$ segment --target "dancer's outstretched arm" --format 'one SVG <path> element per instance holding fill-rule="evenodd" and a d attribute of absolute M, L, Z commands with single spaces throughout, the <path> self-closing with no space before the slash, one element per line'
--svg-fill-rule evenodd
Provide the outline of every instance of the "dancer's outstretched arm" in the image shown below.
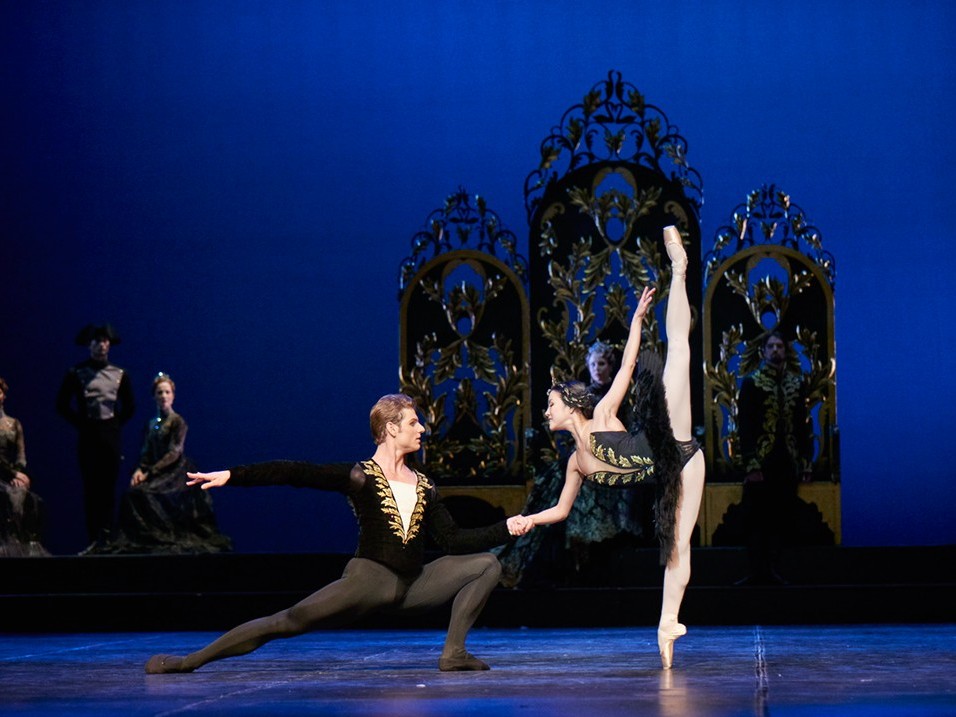
<path fill-rule="evenodd" d="M 640 346 L 643 320 L 650 306 L 655 292 L 655 288 L 645 287 L 640 298 L 631 322 L 628 338 L 624 348 L 620 367 L 606 395 L 599 401 L 594 410 L 594 415 L 604 422 L 617 415 L 620 406 L 628 392 L 631 380 L 638 358 Z"/>
<path fill-rule="evenodd" d="M 187 472 L 187 486 L 199 485 L 203 490 L 220 487 L 228 484 L 234 486 L 261 486 L 284 485 L 340 492 L 346 494 L 360 490 L 365 481 L 365 475 L 360 466 L 344 462 L 321 464 L 314 464 L 302 461 L 277 460 L 233 467 L 227 470 L 208 472 Z"/>
<path fill-rule="evenodd" d="M 582 476 L 580 471 L 577 467 L 576 453 L 573 453 L 568 461 L 564 486 L 556 504 L 552 507 L 525 517 L 530 520 L 532 526 L 552 524 L 565 520 L 569 514 L 579 492 L 582 482 Z"/>

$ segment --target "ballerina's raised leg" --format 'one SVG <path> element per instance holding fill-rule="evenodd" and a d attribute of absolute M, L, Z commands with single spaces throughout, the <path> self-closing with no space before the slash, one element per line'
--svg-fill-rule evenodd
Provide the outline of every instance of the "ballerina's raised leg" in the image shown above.
<path fill-rule="evenodd" d="M 664 229 L 665 246 L 672 265 L 672 274 L 665 318 L 667 345 L 665 364 L 662 377 L 671 426 L 675 439 L 679 442 L 691 441 L 692 425 L 689 376 L 690 368 L 689 334 L 691 323 L 691 313 L 686 290 L 687 257 L 677 227 L 669 226 Z M 676 514 L 674 549 L 667 561 L 664 574 L 662 606 L 658 631 L 658 644 L 663 669 L 672 667 L 674 641 L 686 633 L 686 627 L 678 621 L 679 610 L 690 576 L 690 541 L 697 519 L 703 491 L 705 470 L 703 454 L 699 449 L 682 468 L 680 476 L 681 489 Z"/>

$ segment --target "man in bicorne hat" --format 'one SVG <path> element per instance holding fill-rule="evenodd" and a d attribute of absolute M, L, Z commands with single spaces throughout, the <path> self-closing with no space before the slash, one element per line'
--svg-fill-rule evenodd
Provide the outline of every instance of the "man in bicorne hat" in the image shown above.
<path fill-rule="evenodd" d="M 119 477 L 121 458 L 121 427 L 133 416 L 135 405 L 131 382 L 125 370 L 109 362 L 109 349 L 121 341 L 111 324 L 96 325 L 91 324 L 83 328 L 76 337 L 77 345 L 88 346 L 91 357 L 68 370 L 59 390 L 56 403 L 57 412 L 78 429 L 78 460 L 83 483 L 85 515 L 90 546 L 82 553 L 95 552 L 97 546 L 108 542 L 115 506 L 115 487 Z"/>

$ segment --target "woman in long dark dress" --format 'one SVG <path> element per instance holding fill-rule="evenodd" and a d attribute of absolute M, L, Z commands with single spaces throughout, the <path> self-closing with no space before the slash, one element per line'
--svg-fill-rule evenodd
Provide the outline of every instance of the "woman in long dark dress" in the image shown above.
<path fill-rule="evenodd" d="M 161 373 L 153 380 L 153 395 L 158 411 L 146 426 L 143 447 L 127 493 L 120 506 L 118 537 L 102 552 L 119 553 L 163 553 L 170 554 L 223 552 L 231 550 L 231 540 L 219 532 L 209 493 L 194 486 L 187 486 L 187 472 L 196 468 L 184 453 L 184 444 L 188 427 L 185 420 L 173 410 L 175 384 L 168 374 Z"/>
<path fill-rule="evenodd" d="M 26 472 L 26 455 L 23 429 L 19 420 L 6 414 L 4 408 L 8 385 L 4 379 L 0 377 L 0 557 L 36 557 L 49 555 L 40 542 L 41 521 L 43 506 L 42 499 L 31 491 L 31 480 Z"/>

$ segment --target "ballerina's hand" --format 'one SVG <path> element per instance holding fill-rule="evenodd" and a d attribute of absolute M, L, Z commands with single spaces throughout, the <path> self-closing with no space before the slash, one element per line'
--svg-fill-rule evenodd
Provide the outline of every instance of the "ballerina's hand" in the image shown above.
<path fill-rule="evenodd" d="M 187 486 L 199 485 L 204 490 L 225 485 L 231 477 L 231 472 L 228 470 L 222 470 L 208 473 L 194 472 L 187 472 L 188 481 Z"/>
<path fill-rule="evenodd" d="M 652 302 L 656 290 L 657 289 L 645 286 L 642 292 L 635 314 L 635 320 L 642 321 L 648 310 Z"/>

